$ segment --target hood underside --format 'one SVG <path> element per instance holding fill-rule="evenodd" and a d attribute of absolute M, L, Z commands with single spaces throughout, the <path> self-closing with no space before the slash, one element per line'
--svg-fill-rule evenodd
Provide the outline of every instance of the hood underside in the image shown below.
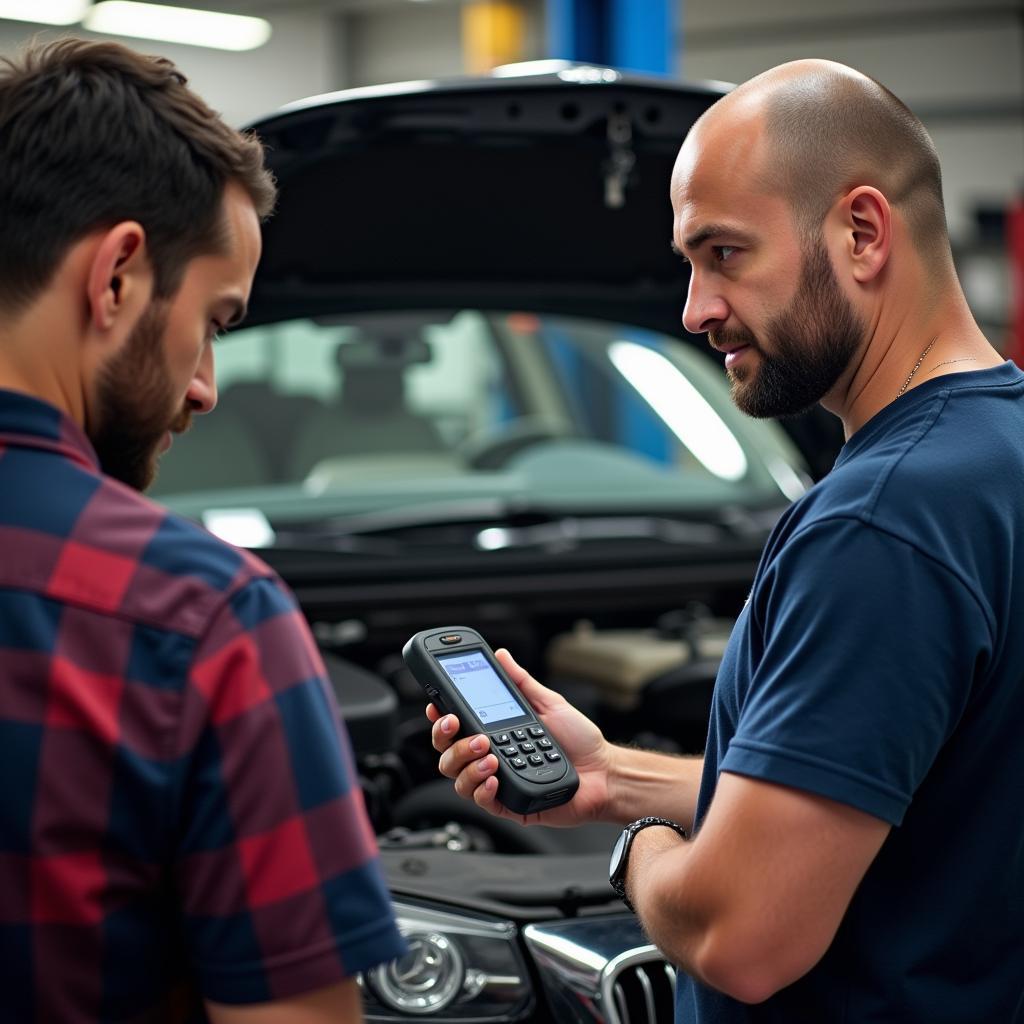
<path fill-rule="evenodd" d="M 605 69 L 577 69 L 527 78 L 407 84 L 382 90 L 355 90 L 294 105 L 254 125 L 269 149 L 269 162 L 281 186 L 278 211 L 264 228 L 264 253 L 253 294 L 250 323 L 368 308 L 477 306 L 579 311 L 677 333 L 686 287 L 686 271 L 670 250 L 671 214 L 668 193 L 671 169 L 681 141 L 700 114 L 722 94 L 722 89 L 627 76 Z"/>

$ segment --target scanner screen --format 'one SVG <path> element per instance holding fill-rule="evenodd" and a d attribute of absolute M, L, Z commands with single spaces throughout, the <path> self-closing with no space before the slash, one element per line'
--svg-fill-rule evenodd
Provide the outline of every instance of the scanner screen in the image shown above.
<path fill-rule="evenodd" d="M 481 652 L 467 652 L 436 658 L 443 670 L 485 726 L 490 727 L 508 720 L 523 717 L 526 711 Z"/>

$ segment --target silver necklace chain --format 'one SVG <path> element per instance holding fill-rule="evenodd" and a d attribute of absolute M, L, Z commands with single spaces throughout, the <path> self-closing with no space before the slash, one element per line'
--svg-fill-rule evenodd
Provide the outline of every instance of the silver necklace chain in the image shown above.
<path fill-rule="evenodd" d="M 976 361 L 976 357 L 964 357 L 962 358 L 948 360 L 935 365 L 929 372 L 931 372 L 942 366 L 967 361 Z"/>
<path fill-rule="evenodd" d="M 922 364 L 928 353 L 936 342 L 937 338 L 933 338 L 921 355 L 903 384 L 895 396 L 897 398 L 901 397 L 906 391 L 916 373 Z"/>
<path fill-rule="evenodd" d="M 902 386 L 896 394 L 896 398 L 900 397 L 905 393 L 918 370 L 937 339 L 933 339 L 922 353 Z M 928 372 L 930 373 L 942 366 L 968 361 L 976 361 L 976 357 L 962 357 L 941 362 L 932 367 Z"/>

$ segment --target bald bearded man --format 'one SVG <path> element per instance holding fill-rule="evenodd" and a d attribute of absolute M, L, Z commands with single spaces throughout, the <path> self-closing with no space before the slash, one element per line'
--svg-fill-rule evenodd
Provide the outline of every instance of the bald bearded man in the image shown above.
<path fill-rule="evenodd" d="M 847 441 L 831 474 L 788 509 L 772 533 L 719 671 L 704 759 L 682 759 L 610 745 L 591 722 L 502 653 L 504 665 L 578 768 L 582 784 L 573 802 L 523 822 L 563 825 L 595 820 L 630 822 L 615 850 L 612 877 L 657 945 L 680 967 L 678 1021 L 943 1024 L 1024 1021 L 1024 548 L 1024 374 L 994 350 L 972 318 L 952 266 L 936 151 L 920 121 L 883 86 L 847 67 L 822 61 L 800 61 L 771 70 L 734 90 L 705 113 L 681 147 L 671 181 L 674 245 L 692 270 L 683 324 L 724 354 L 736 404 L 754 417 L 786 416 L 820 403 L 842 420 Z M 487 737 L 458 735 L 459 721 L 428 707 L 441 770 L 466 798 L 506 818 Z"/>

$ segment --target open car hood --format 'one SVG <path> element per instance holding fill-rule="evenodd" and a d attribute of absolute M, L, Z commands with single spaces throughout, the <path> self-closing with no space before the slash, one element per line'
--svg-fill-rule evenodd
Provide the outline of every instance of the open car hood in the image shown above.
<path fill-rule="evenodd" d="M 280 183 L 279 213 L 266 224 L 264 254 L 253 293 L 250 323 L 368 308 L 478 306 L 575 312 L 643 325 L 678 336 L 686 284 L 685 268 L 670 251 L 671 215 L 668 192 L 672 164 L 682 140 L 698 116 L 725 91 L 725 86 L 681 84 L 593 67 L 566 65 L 556 72 L 527 76 L 412 83 L 342 92 L 295 103 L 253 125 L 269 148 L 269 162 Z"/>

